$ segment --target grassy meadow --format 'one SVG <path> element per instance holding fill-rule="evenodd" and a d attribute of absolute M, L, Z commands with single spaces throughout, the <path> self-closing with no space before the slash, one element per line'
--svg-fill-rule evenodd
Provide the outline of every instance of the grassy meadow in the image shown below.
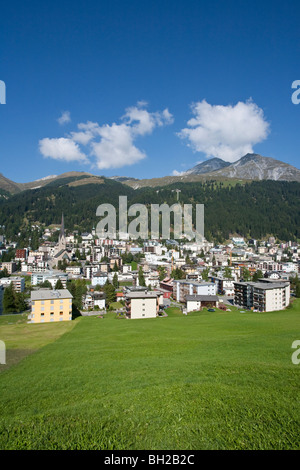
<path fill-rule="evenodd" d="M 26 316 L 0 316 L 0 339 L 5 341 L 7 349 L 7 366 L 0 366 L 0 449 L 95 449 L 132 450 L 271 449 L 300 449 L 300 366 L 292 363 L 292 342 L 300 337 L 300 300 L 295 300 L 292 307 L 282 312 L 266 313 L 243 312 L 233 307 L 231 311 L 199 312 L 185 316 L 176 308 L 167 309 L 168 316 L 154 319 L 130 320 L 118 318 L 115 313 L 107 313 L 102 320 L 99 316 L 77 318 L 71 322 L 35 325 L 26 323 Z"/>

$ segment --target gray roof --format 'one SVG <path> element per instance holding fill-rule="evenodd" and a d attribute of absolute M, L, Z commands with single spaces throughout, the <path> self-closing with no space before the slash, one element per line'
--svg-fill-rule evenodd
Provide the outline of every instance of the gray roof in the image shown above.
<path fill-rule="evenodd" d="M 209 296 L 201 295 L 186 295 L 186 301 L 217 301 L 219 300 L 218 296 L 213 295 Z"/>
<path fill-rule="evenodd" d="M 263 282 L 256 282 L 258 283 L 253 283 L 253 287 L 256 288 L 266 290 L 281 288 L 287 287 L 288 283 L 280 282 L 267 283 Z"/>
<path fill-rule="evenodd" d="M 72 299 L 73 297 L 71 293 L 66 289 L 53 290 L 45 289 L 38 289 L 40 290 L 32 291 L 31 294 L 31 301 L 44 300 L 67 299 Z"/>
<path fill-rule="evenodd" d="M 69 259 L 69 256 L 67 250 L 63 249 L 61 250 L 56 254 L 55 253 L 54 258 L 58 258 L 59 257 L 64 253 L 65 260 L 66 258 Z"/>
<path fill-rule="evenodd" d="M 175 282 L 185 284 L 191 284 L 199 286 L 203 286 L 208 285 L 210 286 L 215 283 L 205 281 L 203 282 L 196 281 L 192 280 L 188 279 L 190 280 L 184 279 L 186 280 L 176 280 L 172 281 Z"/>
<path fill-rule="evenodd" d="M 131 293 L 126 293 L 126 298 L 157 298 L 158 294 L 159 293 L 151 292 L 153 293 L 149 292 L 145 293 L 146 292 L 129 292 Z"/>
<path fill-rule="evenodd" d="M 235 285 L 239 285 L 244 286 L 256 288 L 266 290 L 272 289 L 281 288 L 285 287 L 289 285 L 289 281 L 285 282 L 281 280 L 281 282 L 275 281 L 273 282 L 269 280 L 270 281 L 252 282 L 254 281 L 244 282 L 234 282 Z"/>

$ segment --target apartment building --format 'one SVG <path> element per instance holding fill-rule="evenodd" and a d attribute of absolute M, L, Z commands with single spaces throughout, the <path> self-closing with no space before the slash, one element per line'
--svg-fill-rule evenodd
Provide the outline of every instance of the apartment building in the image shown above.
<path fill-rule="evenodd" d="M 70 266 L 66 267 L 66 273 L 70 274 L 74 276 L 78 276 L 80 275 L 82 271 L 82 267 L 80 266 Z"/>
<path fill-rule="evenodd" d="M 217 289 L 218 294 L 233 297 L 234 295 L 234 283 L 233 279 L 229 279 L 220 277 L 214 277 L 213 280 L 216 283 Z"/>
<path fill-rule="evenodd" d="M 102 292 L 93 292 L 91 291 L 86 294 L 84 298 L 83 305 L 84 309 L 87 310 L 91 309 L 92 311 L 96 306 L 100 310 L 104 310 L 105 308 L 106 301 L 106 297 L 104 293 Z"/>
<path fill-rule="evenodd" d="M 10 274 L 11 274 L 16 271 L 17 267 L 16 263 L 13 261 L 9 262 L 2 262 L 1 266 L 1 270 L 4 270 L 6 267 L 7 272 Z"/>
<path fill-rule="evenodd" d="M 92 275 L 92 280 L 91 282 L 92 286 L 98 286 L 96 285 L 104 286 L 108 279 L 108 274 L 104 272 L 98 271 Z"/>
<path fill-rule="evenodd" d="M 27 250 L 25 249 L 17 249 L 15 255 L 15 259 L 16 261 L 20 261 L 22 262 L 26 260 L 27 254 Z"/>
<path fill-rule="evenodd" d="M 249 309 L 253 307 L 253 293 L 252 282 L 234 282 L 234 304 L 241 307 Z"/>
<path fill-rule="evenodd" d="M 175 301 L 182 302 L 186 302 L 186 295 L 202 295 L 209 296 L 216 295 L 217 291 L 216 284 L 208 282 L 200 282 L 188 280 L 173 280 L 173 297 Z"/>
<path fill-rule="evenodd" d="M 41 290 L 31 291 L 31 311 L 29 318 L 31 323 L 38 323 L 64 321 L 68 321 L 72 320 L 72 299 L 73 297 L 67 289 L 55 290 L 39 289 Z"/>
<path fill-rule="evenodd" d="M 9 286 L 12 282 L 14 290 L 17 292 L 24 292 L 25 288 L 25 277 L 13 276 L 11 277 L 5 278 L 1 278 L 0 281 L 0 285 L 4 287 L 4 288 Z"/>
<path fill-rule="evenodd" d="M 235 294 L 234 298 L 235 304 L 244 308 L 249 308 L 255 311 L 265 312 L 281 310 L 285 309 L 289 305 L 290 299 L 290 282 L 280 282 L 266 279 L 258 282 L 244 282 L 234 283 L 235 287 Z"/>
<path fill-rule="evenodd" d="M 134 291 L 130 292 L 127 292 L 126 297 L 125 295 L 126 312 L 127 317 L 131 319 L 154 318 L 158 315 L 159 307 L 159 297 L 156 293 L 152 292 L 144 291 Z"/>
<path fill-rule="evenodd" d="M 59 272 L 47 271 L 49 272 L 39 273 L 32 273 L 31 278 L 31 285 L 36 286 L 45 282 L 45 281 L 49 281 L 53 289 L 55 286 L 59 279 L 62 283 L 63 287 L 66 288 L 66 284 L 68 280 L 68 274 Z"/>
<path fill-rule="evenodd" d="M 253 306 L 254 310 L 263 311 L 267 312 L 272 311 L 282 310 L 288 306 L 290 301 L 290 282 L 286 283 L 272 282 L 268 283 L 264 282 L 255 283 L 253 287 Z"/>

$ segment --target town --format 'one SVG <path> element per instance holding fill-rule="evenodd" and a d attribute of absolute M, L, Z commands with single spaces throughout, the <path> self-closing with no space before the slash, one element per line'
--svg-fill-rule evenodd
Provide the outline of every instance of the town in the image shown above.
<path fill-rule="evenodd" d="M 166 308 L 172 305 L 179 307 L 185 316 L 194 311 L 221 309 L 226 310 L 235 306 L 246 311 L 261 312 L 284 310 L 289 306 L 291 297 L 299 297 L 300 246 L 296 242 L 288 241 L 283 243 L 271 236 L 264 240 L 245 239 L 239 236 L 232 236 L 227 245 L 217 245 L 204 239 L 200 242 L 183 239 L 151 240 L 133 240 L 98 238 L 95 228 L 89 233 L 68 232 L 65 226 L 63 214 L 61 224 L 45 227 L 39 249 L 19 248 L 17 242 L 10 242 L 3 234 L 0 238 L 0 253 L 2 258 L 0 276 L 0 310 L 2 314 L 28 312 L 28 323 L 37 323 L 73 320 L 77 315 L 98 315 L 102 319 L 107 311 L 116 311 L 120 318 L 134 319 L 153 318 L 166 315 Z M 53 234 L 57 234 L 57 242 L 49 241 Z"/>

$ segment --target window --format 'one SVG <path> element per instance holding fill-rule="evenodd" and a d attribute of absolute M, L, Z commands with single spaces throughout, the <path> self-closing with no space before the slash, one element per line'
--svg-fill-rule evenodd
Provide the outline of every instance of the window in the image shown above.
<path fill-rule="evenodd" d="M 64 312 L 60 311 L 60 315 L 63 315 L 63 313 Z"/>

